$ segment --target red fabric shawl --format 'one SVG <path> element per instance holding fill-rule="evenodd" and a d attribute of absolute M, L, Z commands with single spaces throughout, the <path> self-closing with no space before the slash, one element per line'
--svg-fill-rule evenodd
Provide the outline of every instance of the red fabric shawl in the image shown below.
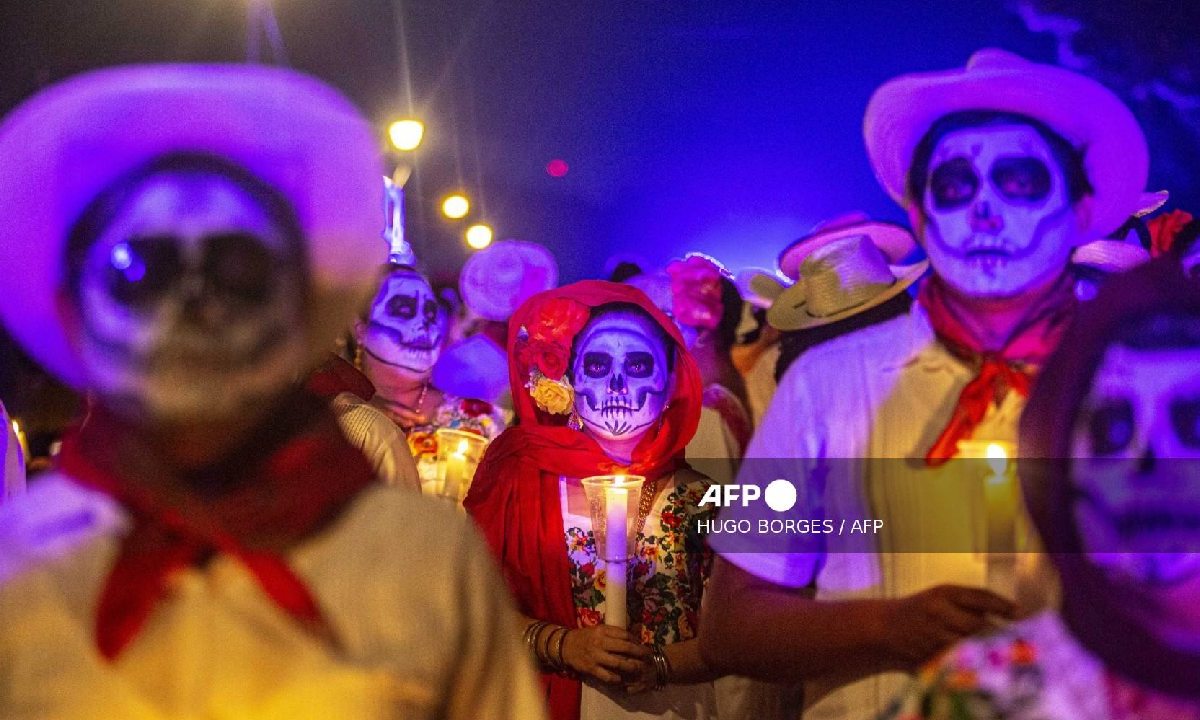
<path fill-rule="evenodd" d="M 332 643 L 336 641 L 309 589 L 287 564 L 283 552 L 330 524 L 362 489 L 374 481 L 373 471 L 361 454 L 345 441 L 322 400 L 305 395 L 289 399 L 272 415 L 277 420 L 228 460 L 202 471 L 185 485 L 166 481 L 171 469 L 150 457 L 133 428 L 100 406 L 94 407 L 84 422 L 65 436 L 58 461 L 61 470 L 79 484 L 112 497 L 132 516 L 132 528 L 124 540 L 99 598 L 95 628 L 99 651 L 111 662 L 132 642 L 168 589 L 168 578 L 176 571 L 202 563 L 219 552 L 238 559 L 255 577 L 259 586 L 278 607 L 314 634 Z M 222 489 L 203 494 L 181 488 L 202 486 L 207 481 Z"/>
<path fill-rule="evenodd" d="M 591 309 L 613 303 L 630 303 L 644 310 L 675 342 L 674 387 L 658 426 L 647 432 L 634 452 L 633 462 L 621 471 L 653 478 L 670 474 L 685 465 L 682 452 L 698 426 L 702 400 L 700 374 L 675 324 L 635 287 L 601 281 L 584 281 L 533 296 L 516 311 L 509 324 L 510 383 L 518 422 L 489 445 L 464 504 L 500 561 L 507 582 L 524 614 L 568 627 L 577 627 L 559 495 L 559 476 L 580 477 L 615 472 L 618 467 L 589 435 L 566 426 L 567 416 L 547 414 L 536 407 L 526 386 L 533 366 L 552 378 L 550 371 L 564 372 L 573 339 L 583 329 Z M 577 678 L 543 673 L 552 720 L 577 720 L 580 712 L 581 685 Z"/>

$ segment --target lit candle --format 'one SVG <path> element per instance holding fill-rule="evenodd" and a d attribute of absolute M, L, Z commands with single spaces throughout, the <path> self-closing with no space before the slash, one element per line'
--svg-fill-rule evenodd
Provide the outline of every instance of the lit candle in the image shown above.
<path fill-rule="evenodd" d="M 628 624 L 627 606 L 628 518 L 628 505 L 629 491 L 624 485 L 625 476 L 617 476 L 612 485 L 606 489 L 606 534 L 607 554 L 606 561 L 607 581 L 605 595 L 605 625 L 626 628 Z"/>
<path fill-rule="evenodd" d="M 467 458 L 468 444 L 467 440 L 463 439 L 458 442 L 457 449 L 446 458 L 445 477 L 443 487 L 443 496 L 458 501 L 463 485 L 463 481 L 467 474 Z"/>
<path fill-rule="evenodd" d="M 988 544 L 988 554 L 1015 552 L 1015 539 L 1017 515 L 1017 499 L 1009 455 L 1005 447 L 999 443 L 989 443 L 986 448 L 986 459 L 990 472 L 984 481 L 987 512 Z"/>
<path fill-rule="evenodd" d="M 29 462 L 29 449 L 26 436 L 18 421 L 14 419 L 11 422 L 12 428 L 17 439 L 21 452 L 21 460 L 22 464 Z"/>

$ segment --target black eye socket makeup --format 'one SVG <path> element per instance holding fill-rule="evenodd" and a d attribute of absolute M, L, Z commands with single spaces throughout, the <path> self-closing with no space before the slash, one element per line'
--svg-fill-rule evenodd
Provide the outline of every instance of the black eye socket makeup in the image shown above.
<path fill-rule="evenodd" d="M 412 295 L 393 295 L 387 302 L 386 308 L 388 315 L 402 319 L 409 320 L 415 317 L 417 312 L 418 302 L 416 296 Z"/>
<path fill-rule="evenodd" d="M 1200 449 L 1200 398 L 1189 398 L 1172 401 L 1170 409 L 1172 423 L 1175 433 L 1181 444 L 1191 449 Z"/>
<path fill-rule="evenodd" d="M 631 352 L 626 359 L 625 364 L 625 370 L 627 375 L 632 378 L 636 378 L 640 379 L 649 377 L 653 374 L 655 365 L 653 355 L 648 352 Z"/>
<path fill-rule="evenodd" d="M 1131 403 L 1124 399 L 1112 399 L 1105 401 L 1091 410 L 1088 422 L 1088 429 L 1092 454 L 1097 457 L 1106 457 L 1118 454 L 1128 448 L 1134 438 L 1134 415 Z"/>
<path fill-rule="evenodd" d="M 583 371 L 586 376 L 592 378 L 601 378 L 607 376 L 611 371 L 613 360 L 612 356 L 606 353 L 594 352 L 588 352 L 584 354 L 583 363 Z"/>
<path fill-rule="evenodd" d="M 205 290 L 221 300 L 247 306 L 260 305 L 270 298 L 275 288 L 275 271 L 282 263 L 258 237 L 244 233 L 222 233 L 202 238 L 202 258 L 194 268 L 186 259 L 181 239 L 168 235 L 152 235 L 136 237 L 114 245 L 108 254 L 104 275 L 105 289 L 116 302 L 135 310 L 143 311 L 151 309 L 172 293 L 190 273 L 200 273 Z"/>
<path fill-rule="evenodd" d="M 992 165 L 988 174 L 988 179 L 1003 198 L 1014 203 L 1039 203 L 1048 196 L 1052 187 L 1052 178 L 1049 168 L 1042 160 L 1030 156 L 999 157 Z M 928 184 L 934 207 L 943 211 L 961 208 L 970 203 L 979 192 L 981 181 L 972 163 L 966 158 L 958 157 L 939 164 L 931 172 Z"/>

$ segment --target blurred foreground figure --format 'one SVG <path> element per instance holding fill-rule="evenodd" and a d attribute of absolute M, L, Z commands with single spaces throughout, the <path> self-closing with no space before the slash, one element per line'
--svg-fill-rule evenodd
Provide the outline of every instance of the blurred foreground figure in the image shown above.
<path fill-rule="evenodd" d="M 0 317 L 26 350 L 57 376 L 93 397 L 87 418 L 64 439 L 58 469 L 0 512 L 0 718 L 386 718 L 538 718 L 541 713 L 530 668 L 512 634 L 511 610 L 484 547 L 454 512 L 380 485 L 364 457 L 344 440 L 326 402 L 300 388 L 299 380 L 324 357 L 366 297 L 386 249 L 378 242 L 379 160 L 371 128 L 341 96 L 312 79 L 274 67 L 156 66 L 94 72 L 46 90 L 15 111 L 0 128 L 0 222 L 11 239 L 0 244 Z"/>
<path fill-rule="evenodd" d="M 1200 494 L 1200 292 L 1170 257 L 1109 281 L 1093 304 L 1085 309 L 1043 371 L 1021 422 L 1021 477 L 1031 514 L 1063 580 L 1063 608 L 1016 623 L 995 636 L 964 642 L 926 670 L 889 718 L 1006 719 L 1200 718 Z"/>
<path fill-rule="evenodd" d="M 1149 165 L 1144 137 L 1132 114 L 1111 91 L 1089 78 L 1055 67 L 1031 63 L 999 49 L 975 52 L 964 68 L 902 76 L 880 86 L 868 104 L 863 127 L 870 161 L 885 190 L 905 208 L 932 268 L 910 312 L 808 349 L 787 371 L 744 461 L 738 483 L 765 486 L 782 477 L 797 486 L 789 517 L 829 521 L 825 533 L 723 533 L 711 540 L 721 557 L 714 571 L 704 630 L 705 658 L 720 670 L 811 681 L 808 718 L 870 718 L 882 711 L 907 680 L 898 671 L 913 671 L 959 640 L 1049 601 L 1053 588 L 1023 526 L 1015 498 L 1004 509 L 985 504 L 983 468 L 967 459 L 1015 444 L 1017 424 L 1036 372 L 1054 349 L 1077 308 L 1069 259 L 1074 248 L 1112 232 L 1137 210 Z M 779 517 L 763 505 L 733 505 L 725 518 L 756 522 Z M 898 281 L 885 272 L 861 286 L 865 296 Z M 876 530 L 852 532 L 855 521 L 881 521 Z M 998 484 L 1013 487 L 1006 474 Z"/>

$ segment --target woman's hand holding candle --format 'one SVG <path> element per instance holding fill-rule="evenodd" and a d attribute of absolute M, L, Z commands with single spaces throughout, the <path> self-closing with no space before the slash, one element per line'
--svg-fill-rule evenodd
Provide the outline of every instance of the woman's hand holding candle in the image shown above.
<path fill-rule="evenodd" d="M 652 656 L 651 648 L 641 645 L 627 630 L 607 625 L 573 629 L 564 638 L 562 651 L 564 661 L 572 670 L 605 683 L 616 684 L 640 676 Z"/>

